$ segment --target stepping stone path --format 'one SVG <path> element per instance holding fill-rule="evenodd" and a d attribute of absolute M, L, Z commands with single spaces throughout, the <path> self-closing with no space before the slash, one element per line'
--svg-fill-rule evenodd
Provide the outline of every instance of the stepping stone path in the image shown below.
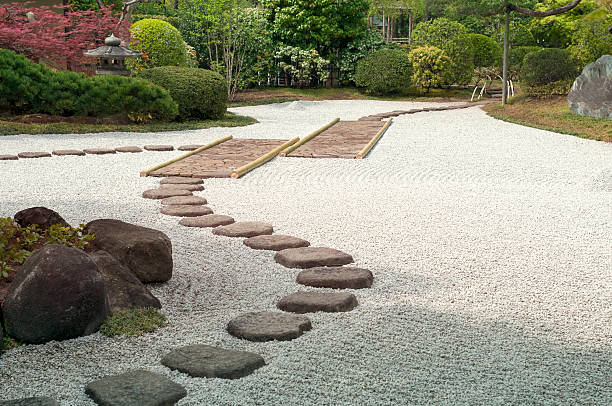
<path fill-rule="evenodd" d="M 85 391 L 97 404 L 101 405 L 124 406 L 160 406 L 173 405 L 187 395 L 185 388 L 162 375 L 144 370 L 137 370 L 114 376 L 110 376 L 88 384 Z"/>
<path fill-rule="evenodd" d="M 48 397 L 31 397 L 27 398 L 8 400 L 0 400 L 0 406 L 60 406 L 60 403 Z"/>
<path fill-rule="evenodd" d="M 207 201 L 205 198 L 197 196 L 174 196 L 170 197 L 160 200 L 163 205 L 203 205 L 207 203 Z"/>
<path fill-rule="evenodd" d="M 162 199 L 174 196 L 191 196 L 192 192 L 187 190 L 179 189 L 175 189 L 169 188 L 171 189 L 151 189 L 143 192 L 142 197 L 152 199 Z"/>
<path fill-rule="evenodd" d="M 260 355 L 250 352 L 229 350 L 221 348 L 205 345 L 191 345 L 176 349 L 163 357 L 161 363 L 168 368 L 182 372 L 194 377 L 234 379 L 240 378 L 249 375 L 257 369 L 265 365 L 265 361 Z"/>
<path fill-rule="evenodd" d="M 193 191 L 200 191 L 204 190 L 204 186 L 197 184 L 161 184 L 161 189 L 179 189 Z"/>
<path fill-rule="evenodd" d="M 87 154 L 99 155 L 110 154 L 114 154 L 116 153 L 115 149 L 109 148 L 91 148 L 87 149 L 83 149 L 83 151 Z"/>
<path fill-rule="evenodd" d="M 0 155 L 0 160 L 17 160 L 19 159 L 18 156 L 12 155 Z"/>
<path fill-rule="evenodd" d="M 125 146 L 123 147 L 119 147 L 115 148 L 116 153 L 117 152 L 126 153 L 138 153 L 143 151 L 142 149 L 136 146 Z"/>
<path fill-rule="evenodd" d="M 233 336 L 251 341 L 260 342 L 273 341 L 271 340 L 287 341 L 297 338 L 302 335 L 304 331 L 309 331 L 312 327 L 310 319 L 307 316 L 277 312 L 251 312 L 239 316 L 229 322 L 227 326 L 227 331 Z"/>
<path fill-rule="evenodd" d="M 267 235 L 273 233 L 273 226 L 267 223 L 255 221 L 247 221 L 245 222 L 236 222 L 232 224 L 224 226 L 220 226 L 213 229 L 213 234 L 230 237 L 253 237 L 259 235 Z"/>
<path fill-rule="evenodd" d="M 185 145 L 178 147 L 178 150 L 185 151 L 192 151 L 197 149 L 203 146 L 204 145 Z"/>
<path fill-rule="evenodd" d="M 18 156 L 20 158 L 34 158 L 51 157 L 51 154 L 50 154 L 46 152 L 21 152 L 23 153 L 19 153 Z"/>
<path fill-rule="evenodd" d="M 320 288 L 345 289 L 354 289 L 371 288 L 373 281 L 373 276 L 371 271 L 362 268 L 350 267 L 319 267 L 305 270 L 300 272 L 297 277 L 296 282 L 303 285 Z"/>
<path fill-rule="evenodd" d="M 86 155 L 84 151 L 78 150 L 54 150 L 51 154 L 58 156 L 82 156 Z"/>
<path fill-rule="evenodd" d="M 290 248 L 306 247 L 311 244 L 307 241 L 296 237 L 278 234 L 274 234 L 272 235 L 261 235 L 249 238 L 244 240 L 243 243 L 252 249 L 263 250 L 269 250 L 278 251 Z"/>
<path fill-rule="evenodd" d="M 173 151 L 174 149 L 175 148 L 171 145 L 145 145 L 144 148 L 145 150 L 150 151 Z"/>
<path fill-rule="evenodd" d="M 161 208 L 161 213 L 170 216 L 190 217 L 205 216 L 213 213 L 212 209 L 206 206 L 188 205 L 169 205 Z"/>
<path fill-rule="evenodd" d="M 348 264 L 353 262 L 352 256 L 341 251 L 335 249 L 324 247 L 304 247 L 302 248 L 291 248 L 277 252 L 274 258 L 277 263 L 289 268 L 310 268 L 324 266 L 339 266 Z"/>
<path fill-rule="evenodd" d="M 216 227 L 230 224 L 234 223 L 234 219 L 230 216 L 214 214 L 202 216 L 196 217 L 190 217 L 182 219 L 179 222 L 180 225 L 188 227 L 197 227 L 201 228 L 212 227 Z"/>
<path fill-rule="evenodd" d="M 167 178 L 163 178 L 160 182 L 160 184 L 164 185 L 165 184 L 203 184 L 203 180 L 198 178 L 182 177 L 169 177 Z"/>
<path fill-rule="evenodd" d="M 346 312 L 351 310 L 358 305 L 357 299 L 354 294 L 350 293 L 320 292 L 309 291 L 311 292 L 297 292 L 284 297 L 277 303 L 277 307 L 284 311 L 295 313 L 306 313 L 322 311 L 325 312 Z"/>

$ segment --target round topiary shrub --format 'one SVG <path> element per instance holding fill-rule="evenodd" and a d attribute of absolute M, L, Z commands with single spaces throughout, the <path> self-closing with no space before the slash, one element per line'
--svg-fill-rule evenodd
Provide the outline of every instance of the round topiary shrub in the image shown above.
<path fill-rule="evenodd" d="M 546 48 L 541 50 L 529 53 L 525 57 L 522 64 L 521 77 L 527 86 L 540 86 L 564 80 L 574 80 L 578 73 L 578 66 L 572 55 L 568 50 L 555 48 Z"/>
<path fill-rule="evenodd" d="M 188 66 L 187 57 L 188 53 L 184 42 L 179 31 L 169 23 L 165 21 L 157 19 L 143 19 L 133 24 L 130 28 L 132 38 L 137 41 L 133 48 L 139 50 L 145 56 L 129 62 L 130 69 L 137 72 L 144 69 L 163 66 Z"/>
<path fill-rule="evenodd" d="M 501 47 L 494 39 L 482 34 L 467 34 L 467 37 L 470 41 L 474 51 L 473 63 L 476 68 L 490 67 L 499 65 L 502 57 L 503 51 Z"/>
<path fill-rule="evenodd" d="M 364 58 L 358 63 L 355 75 L 355 82 L 358 87 L 364 87 L 367 93 L 378 94 L 386 94 L 398 92 L 410 86 L 412 73 L 412 66 L 405 51 L 397 49 L 382 49 L 370 54 Z"/>
<path fill-rule="evenodd" d="M 228 98 L 227 85 L 225 79 L 218 73 L 203 69 L 195 68 L 187 68 L 171 66 L 148 69 L 140 73 L 139 77 L 150 81 L 167 89 L 174 100 L 178 104 L 180 120 L 201 119 L 215 119 L 222 118 L 226 111 L 226 105 Z"/>
<path fill-rule="evenodd" d="M 510 71 L 515 74 L 512 76 L 518 75 L 520 78 L 520 73 L 522 70 L 523 62 L 526 55 L 532 52 L 535 52 L 543 49 L 542 47 L 534 46 L 521 46 L 517 47 L 509 48 L 509 65 Z"/>
<path fill-rule="evenodd" d="M 413 67 L 414 73 L 412 78 L 414 85 L 427 89 L 439 87 L 446 85 L 452 75 L 453 64 L 450 58 L 440 48 L 429 46 L 414 48 L 408 56 Z"/>

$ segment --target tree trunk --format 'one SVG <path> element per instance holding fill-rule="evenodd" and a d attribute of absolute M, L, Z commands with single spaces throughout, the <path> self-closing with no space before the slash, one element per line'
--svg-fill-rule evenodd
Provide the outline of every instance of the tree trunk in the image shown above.
<path fill-rule="evenodd" d="M 502 91 L 502 106 L 506 105 L 507 97 L 508 75 L 509 44 L 509 27 L 510 11 L 510 7 L 507 7 L 505 11 L 504 36 L 503 66 Z"/>

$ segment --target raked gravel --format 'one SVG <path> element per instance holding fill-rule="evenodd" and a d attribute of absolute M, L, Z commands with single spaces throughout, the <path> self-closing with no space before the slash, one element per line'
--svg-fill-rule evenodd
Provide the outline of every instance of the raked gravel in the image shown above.
<path fill-rule="evenodd" d="M 94 404 L 83 392 L 87 382 L 140 367 L 162 374 L 187 388 L 188 395 L 179 405 L 401 405 L 408 404 L 491 405 L 528 404 L 607 405 L 612 403 L 612 145 L 496 121 L 477 108 L 400 116 L 365 160 L 278 158 L 240 179 L 206 179 L 205 190 L 194 194 L 205 197 L 215 213 L 231 215 L 238 221 L 264 221 L 273 224 L 276 232 L 304 238 L 314 246 L 328 246 L 354 255 L 356 266 L 372 269 L 376 281 L 371 289 L 354 290 L 360 305 L 351 312 L 310 314 L 314 329 L 290 342 L 254 343 L 234 338 L 224 331 L 228 321 L 244 312 L 273 311 L 279 298 L 305 288 L 294 283 L 298 270 L 287 269 L 273 262 L 273 252 L 249 249 L 238 239 L 214 236 L 209 229 L 179 227 L 177 218 L 159 214 L 160 202 L 141 198 L 142 191 L 156 187 L 160 179 L 137 177 L 140 171 L 179 155 L 180 151 L 77 157 L 59 157 L 0 162 L 0 216 L 9 216 L 29 206 L 48 206 L 75 225 L 98 218 L 115 218 L 166 231 L 174 245 L 175 274 L 169 282 L 152 288 L 169 320 L 168 326 L 144 337 L 108 339 L 98 333 L 79 339 L 18 347 L 0 357 L 0 397 L 6 399 L 46 394 L 69 406 Z M 336 117 L 352 119 L 381 112 L 423 107 L 431 104 L 370 101 L 291 102 L 231 110 L 257 118 L 261 123 L 246 127 L 154 134 L 44 135 L 0 137 L 0 154 L 150 144 L 203 144 L 229 134 L 245 138 L 288 138 L 304 136 Z M 173 348 L 193 344 L 207 344 L 262 354 L 268 365 L 239 380 L 192 378 L 162 366 L 159 359 Z"/>

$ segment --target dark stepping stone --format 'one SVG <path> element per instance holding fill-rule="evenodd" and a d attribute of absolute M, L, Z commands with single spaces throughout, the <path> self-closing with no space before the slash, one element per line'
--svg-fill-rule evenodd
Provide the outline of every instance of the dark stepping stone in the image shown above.
<path fill-rule="evenodd" d="M 202 185 L 194 184 L 161 184 L 161 189 L 179 189 L 193 191 L 201 191 L 205 189 Z"/>
<path fill-rule="evenodd" d="M 51 398 L 47 397 L 28 397 L 30 398 L 25 398 L 9 400 L 0 400 L 0 406 L 60 406 L 60 403 Z"/>
<path fill-rule="evenodd" d="M 321 288 L 346 289 L 352 289 L 371 288 L 373 281 L 373 275 L 369 270 L 355 267 L 319 267 L 302 271 L 298 274 L 296 282 L 303 285 Z"/>
<path fill-rule="evenodd" d="M 18 156 L 12 155 L 0 155 L 0 160 L 18 160 Z"/>
<path fill-rule="evenodd" d="M 353 262 L 352 256 L 341 251 L 335 249 L 324 247 L 303 247 L 301 248 L 291 248 L 277 252 L 274 258 L 277 263 L 289 268 L 310 268 L 324 266 L 339 266 L 348 264 Z"/>
<path fill-rule="evenodd" d="M 175 148 L 171 145 L 145 145 L 144 148 L 145 150 L 150 151 L 173 151 L 174 149 Z"/>
<path fill-rule="evenodd" d="M 88 384 L 84 392 L 98 404 L 106 406 L 160 406 L 173 405 L 187 395 L 185 388 L 162 375 L 144 370 L 137 370 L 114 376 L 110 376 Z"/>
<path fill-rule="evenodd" d="M 273 233 L 273 226 L 267 223 L 254 221 L 247 221 L 245 222 L 237 222 L 229 225 L 216 227 L 213 231 L 213 234 L 218 235 L 232 237 L 253 237 L 259 235 L 268 235 Z"/>
<path fill-rule="evenodd" d="M 290 248 L 306 247 L 310 245 L 308 241 L 295 237 L 286 235 L 275 234 L 271 235 L 260 235 L 243 240 L 244 244 L 253 249 L 278 251 Z"/>
<path fill-rule="evenodd" d="M 203 146 L 204 145 L 185 145 L 178 147 L 178 150 L 185 151 L 192 151 L 197 149 Z"/>
<path fill-rule="evenodd" d="M 325 312 L 346 312 L 351 310 L 359 304 L 354 294 L 341 292 L 337 293 L 333 292 L 297 292 L 284 297 L 278 302 L 277 307 L 284 311 L 295 313 L 306 313 L 322 311 Z"/>
<path fill-rule="evenodd" d="M 116 153 L 117 152 L 126 153 L 138 153 L 143 151 L 140 147 L 136 146 L 122 146 L 124 147 L 119 147 L 115 148 Z"/>
<path fill-rule="evenodd" d="M 294 339 L 302 335 L 304 331 L 309 331 L 312 327 L 310 320 L 307 316 L 277 312 L 251 312 L 239 316 L 229 322 L 226 330 L 233 336 L 251 341 L 262 342 L 275 340 L 286 341 Z"/>
<path fill-rule="evenodd" d="M 115 149 L 109 148 L 88 148 L 90 149 L 86 149 L 82 150 L 87 154 L 99 155 L 110 154 L 114 154 L 116 153 Z"/>
<path fill-rule="evenodd" d="M 164 178 L 159 182 L 162 184 L 202 184 L 203 180 L 198 178 L 182 177 L 166 177 L 168 178 Z"/>
<path fill-rule="evenodd" d="M 234 223 L 234 219 L 232 217 L 224 215 L 211 214 L 203 216 L 183 218 L 179 222 L 180 225 L 188 227 L 198 227 L 202 228 L 209 227 L 216 227 L 230 224 Z"/>
<path fill-rule="evenodd" d="M 229 350 L 206 345 L 190 345 L 175 350 L 169 353 L 162 358 L 161 363 L 170 369 L 182 372 L 194 377 L 233 379 L 241 378 L 250 374 L 260 367 L 265 366 L 265 361 L 260 355 L 250 352 Z"/>
<path fill-rule="evenodd" d="M 191 196 L 192 192 L 187 190 L 177 189 L 150 189 L 143 192 L 142 197 L 152 199 L 162 199 L 175 196 Z"/>
<path fill-rule="evenodd" d="M 171 205 L 169 206 L 165 206 L 160 209 L 161 213 L 170 216 L 193 217 L 199 216 L 203 216 L 208 215 L 213 213 L 212 209 L 206 206 L 186 205 Z"/>
<path fill-rule="evenodd" d="M 202 205 L 207 203 L 207 200 L 205 198 L 197 196 L 174 196 L 168 198 L 162 199 L 161 203 L 164 205 Z"/>
<path fill-rule="evenodd" d="M 18 157 L 21 158 L 34 158 L 51 157 L 51 154 L 50 154 L 46 152 L 21 152 L 23 153 L 18 153 Z"/>
<path fill-rule="evenodd" d="M 86 153 L 80 150 L 54 150 L 51 154 L 58 156 L 84 156 L 85 154 Z"/>

